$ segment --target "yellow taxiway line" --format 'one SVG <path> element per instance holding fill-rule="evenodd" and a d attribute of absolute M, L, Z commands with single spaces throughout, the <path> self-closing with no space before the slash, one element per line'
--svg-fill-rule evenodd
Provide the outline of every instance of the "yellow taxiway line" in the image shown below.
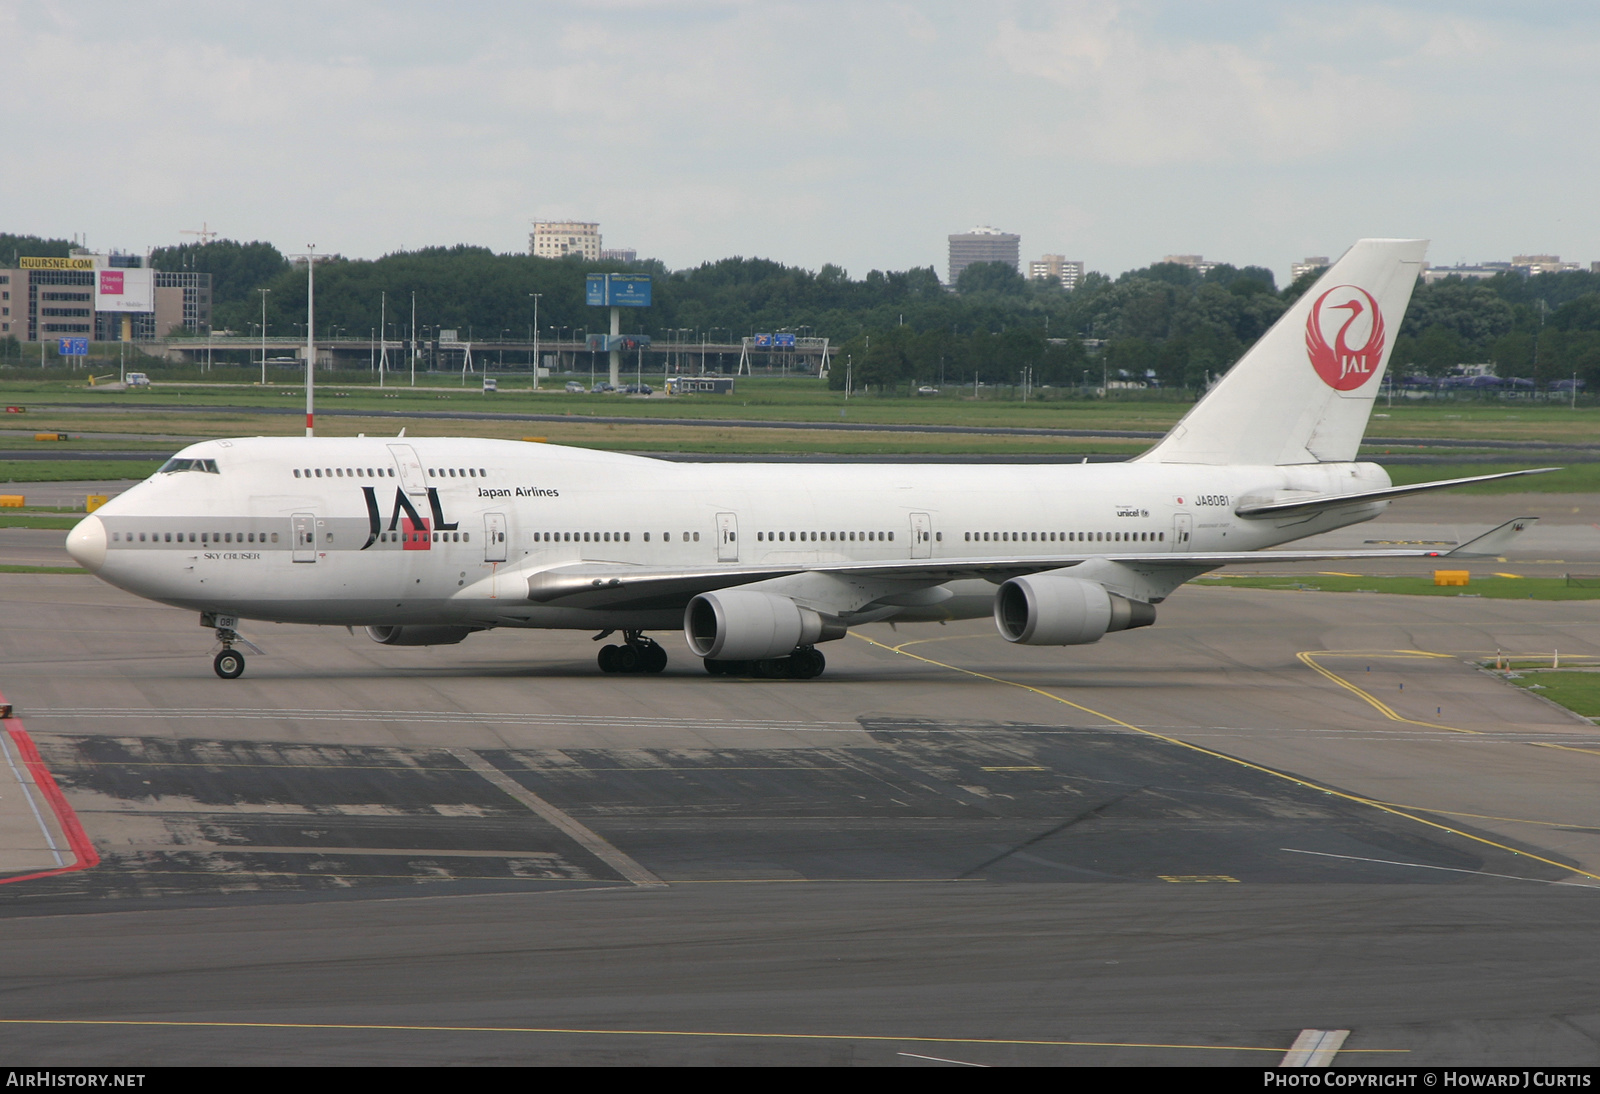
<path fill-rule="evenodd" d="M 1380 810 L 1424 826 L 1541 863 L 1600 882 L 1600 875 L 1450 827 L 1418 816 L 1380 801 L 1337 790 L 1279 771 L 1138 726 L 1035 686 L 935 660 L 852 632 L 853 636 L 882 650 L 976 678 L 1019 689 L 1056 703 L 1062 704 L 1134 732 L 1339 798 Z M 1376 698 L 1366 696 L 1379 710 L 1386 709 Z M 1307 661 L 1325 675 L 1334 675 Z M 1412 721 L 1395 714 L 1396 721 Z M 1449 657 L 1444 654 L 1426 654 L 1430 657 Z M 1416 723 L 1438 728 L 1434 723 Z M 1398 651 L 1403 655 L 1410 656 L 1410 651 Z M 1359 692 L 1352 684 L 1346 686 Z"/>

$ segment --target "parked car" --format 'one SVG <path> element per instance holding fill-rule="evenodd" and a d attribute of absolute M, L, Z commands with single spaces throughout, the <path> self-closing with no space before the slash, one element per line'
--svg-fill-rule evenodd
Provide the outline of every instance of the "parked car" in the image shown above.
<path fill-rule="evenodd" d="M 590 388 L 591 393 L 608 393 L 615 392 L 617 389 L 605 381 L 598 381 Z"/>
<path fill-rule="evenodd" d="M 565 392 L 570 393 L 582 393 L 586 390 L 581 383 L 576 381 L 568 381 L 565 385 Z"/>
<path fill-rule="evenodd" d="M 653 389 L 650 385 L 641 383 L 629 385 L 624 389 L 625 394 L 636 395 L 649 395 L 653 394 Z"/>

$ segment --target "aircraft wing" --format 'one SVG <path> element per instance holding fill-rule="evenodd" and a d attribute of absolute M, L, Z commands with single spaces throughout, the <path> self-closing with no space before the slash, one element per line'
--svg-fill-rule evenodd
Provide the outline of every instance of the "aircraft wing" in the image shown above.
<path fill-rule="evenodd" d="M 1137 569 L 1205 571 L 1236 564 L 1331 562 L 1384 558 L 1492 557 L 1504 551 L 1513 538 L 1539 518 L 1520 517 L 1451 550 L 1426 549 L 1206 552 L 1006 556 L 971 559 L 904 559 L 887 562 L 802 563 L 770 565 L 726 565 L 661 569 L 617 563 L 588 562 L 540 570 L 528 575 L 528 598 L 535 603 L 581 608 L 648 610 L 681 607 L 700 593 L 804 573 L 823 573 L 841 577 L 876 578 L 930 586 L 969 577 L 1001 582 L 1011 577 L 1070 568 L 1095 560 L 1118 562 Z"/>
<path fill-rule="evenodd" d="M 1308 516 L 1321 511 L 1376 501 L 1399 498 L 1446 488 L 1561 470 L 1554 467 L 1547 467 L 1444 480 L 1344 494 L 1315 495 L 1269 502 L 1252 503 L 1246 499 L 1235 511 L 1236 515 L 1248 519 L 1299 515 Z"/>

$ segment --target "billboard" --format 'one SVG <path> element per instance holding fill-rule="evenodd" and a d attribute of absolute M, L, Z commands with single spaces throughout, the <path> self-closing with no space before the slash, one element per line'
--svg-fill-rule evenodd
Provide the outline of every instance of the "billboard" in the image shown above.
<path fill-rule="evenodd" d="M 591 306 L 620 306 L 643 307 L 651 306 L 651 280 L 649 275 L 617 274 L 588 274 L 586 281 L 586 303 Z"/>
<path fill-rule="evenodd" d="M 149 269 L 101 269 L 96 272 L 95 299 L 95 310 L 102 312 L 121 312 L 144 313 L 154 312 L 154 271 Z"/>
<path fill-rule="evenodd" d="M 18 258 L 18 266 L 22 269 L 85 270 L 93 270 L 95 260 L 91 257 L 74 257 L 70 258 L 50 257 L 25 257 Z"/>

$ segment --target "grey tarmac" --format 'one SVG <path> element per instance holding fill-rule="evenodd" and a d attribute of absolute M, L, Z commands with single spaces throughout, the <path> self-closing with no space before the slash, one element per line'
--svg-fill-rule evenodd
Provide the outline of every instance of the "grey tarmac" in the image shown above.
<path fill-rule="evenodd" d="M 1600 794 L 1600 730 L 1478 668 L 1495 651 L 1600 656 L 1594 604 L 1179 589 L 1155 626 L 1068 650 L 1008 646 L 984 622 L 866 630 L 826 646 L 828 673 L 808 682 L 711 677 L 667 634 L 672 663 L 661 677 L 602 677 L 586 633 L 496 632 L 437 649 L 386 648 L 337 628 L 246 627 L 263 651 L 236 682 L 211 674 L 211 638 L 190 615 L 134 599 L 83 576 L 0 575 L 0 687 L 100 857 L 96 867 L 18 881 L 68 840 L 24 771 L 0 788 L 0 963 L 7 971 L 2 1033 L 11 1064 L 408 1063 L 1192 1064 L 1275 1065 L 1303 1029 L 1351 1029 L 1336 1064 L 1600 1064 Z M 1480 525 L 1515 507 L 1492 497 L 1457 500 Z M 1549 526 L 1581 538 L 1585 513 L 1552 513 Z"/>

